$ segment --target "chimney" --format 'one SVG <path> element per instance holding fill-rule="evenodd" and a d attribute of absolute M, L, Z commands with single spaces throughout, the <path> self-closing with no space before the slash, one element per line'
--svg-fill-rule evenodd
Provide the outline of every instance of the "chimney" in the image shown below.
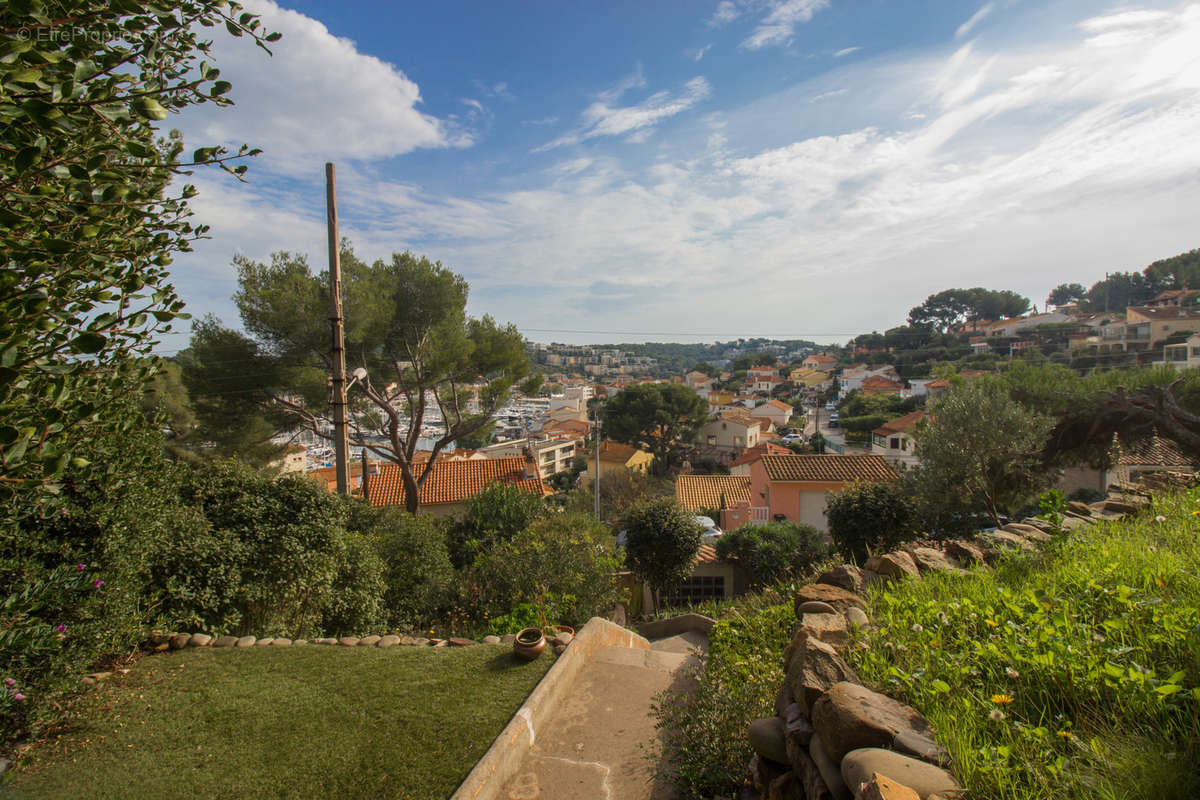
<path fill-rule="evenodd" d="M 541 478 L 540 470 L 534 455 L 532 447 L 527 443 L 523 449 L 524 464 L 523 471 L 525 479 Z"/>

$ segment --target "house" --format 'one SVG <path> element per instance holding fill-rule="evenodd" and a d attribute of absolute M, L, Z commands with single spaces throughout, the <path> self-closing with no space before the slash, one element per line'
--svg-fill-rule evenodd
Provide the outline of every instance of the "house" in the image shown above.
<path fill-rule="evenodd" d="M 747 386 L 752 392 L 770 394 L 776 390 L 780 385 L 786 383 L 786 380 L 776 375 L 756 375 L 747 379 Z"/>
<path fill-rule="evenodd" d="M 585 420 L 573 420 L 562 422 L 548 422 L 542 426 L 540 433 L 544 436 L 563 438 L 571 438 L 581 441 L 590 435 L 591 423 Z"/>
<path fill-rule="evenodd" d="M 629 445 L 611 440 L 602 440 L 599 450 L 600 474 L 602 482 L 605 476 L 619 470 L 646 473 L 653 462 L 654 458 L 652 454 Z M 584 453 L 587 457 L 587 468 L 581 475 L 580 481 L 595 480 L 596 457 L 595 450 Z"/>
<path fill-rule="evenodd" d="M 728 463 L 740 455 L 742 451 L 758 444 L 761 436 L 762 421 L 751 416 L 749 412 L 742 409 L 734 409 L 722 412 L 719 416 L 702 427 L 699 433 L 699 450 L 702 455 L 716 458 L 723 463 Z"/>
<path fill-rule="evenodd" d="M 901 382 L 878 375 L 865 377 L 862 381 L 860 390 L 862 394 L 869 396 L 880 395 L 889 395 L 902 396 L 904 393 L 904 387 Z"/>
<path fill-rule="evenodd" d="M 278 468 L 280 476 L 292 473 L 304 473 L 307 469 L 307 446 L 292 443 L 285 448 L 280 457 L 271 462 L 269 466 Z"/>
<path fill-rule="evenodd" d="M 769 420 L 774 423 L 776 427 L 781 427 L 787 424 L 793 414 L 794 410 L 792 406 L 779 400 L 772 399 L 756 407 L 750 411 L 752 417 Z"/>
<path fill-rule="evenodd" d="M 306 473 L 308 478 L 332 493 L 337 491 L 336 466 L 328 466 L 315 469 Z M 361 491 L 362 467 L 362 460 L 355 457 L 348 462 L 348 485 L 352 494 Z M 368 460 L 368 482 L 379 473 L 383 463 L 376 460 Z"/>
<path fill-rule="evenodd" d="M 779 373 L 777 368 L 773 366 L 755 366 L 747 369 L 747 380 L 750 381 L 760 377 L 778 377 Z"/>
<path fill-rule="evenodd" d="M 814 370 L 829 371 L 836 367 L 837 363 L 837 359 L 824 354 L 815 354 L 806 357 L 802 362 L 803 366 Z"/>
<path fill-rule="evenodd" d="M 543 478 L 569 470 L 576 455 L 584 452 L 579 442 L 569 437 L 539 439 L 517 439 L 486 446 L 480 452 L 488 458 L 507 458 L 524 457 L 527 451 L 531 452 L 538 466 Z"/>
<path fill-rule="evenodd" d="M 693 370 L 684 376 L 684 383 L 689 387 L 697 391 L 708 390 L 712 388 L 714 380 L 705 373 Z"/>
<path fill-rule="evenodd" d="M 1169 306 L 1190 306 L 1200 302 L 1200 290 L 1185 288 L 1179 289 L 1165 290 L 1151 300 L 1146 302 L 1146 306 L 1154 307 Z"/>
<path fill-rule="evenodd" d="M 1020 331 L 1035 328 L 1040 325 L 1057 324 L 1072 322 L 1073 318 L 1067 314 L 1058 311 L 1000 320 L 987 327 L 986 332 L 989 337 L 1015 338 Z"/>
<path fill-rule="evenodd" d="M 765 455 L 790 455 L 794 452 L 788 448 L 770 441 L 762 441 L 757 445 L 746 450 L 729 464 L 730 474 L 736 476 L 750 476 L 750 464 L 758 460 Z"/>
<path fill-rule="evenodd" d="M 750 476 L 706 475 L 682 474 L 676 477 L 675 488 L 676 498 L 682 507 L 689 511 L 696 513 L 706 510 L 716 511 L 743 502 L 749 503 L 750 497 Z"/>
<path fill-rule="evenodd" d="M 1164 345 L 1163 362 L 1181 369 L 1200 366 L 1200 334 L 1193 334 L 1183 343 L 1172 345 Z"/>
<path fill-rule="evenodd" d="M 465 512 L 468 500 L 492 484 L 502 483 L 541 497 L 548 493 L 536 464 L 531 458 L 518 457 L 457 461 L 437 461 L 419 491 L 420 510 L 438 517 L 455 516 Z M 386 463 L 376 475 L 369 475 L 367 499 L 372 506 L 405 505 L 406 494 L 400 466 Z M 427 461 L 412 464 L 414 476 L 419 480 L 429 468 Z"/>
<path fill-rule="evenodd" d="M 911 467 L 919 463 L 915 453 L 913 431 L 919 422 L 926 418 L 926 412 L 918 410 L 892 420 L 872 431 L 872 454 L 884 456 L 893 466 Z"/>
<path fill-rule="evenodd" d="M 1143 306 L 1126 308 L 1126 326 L 1146 326 L 1145 338 L 1149 346 L 1153 347 L 1163 342 L 1173 335 L 1182 332 L 1191 333 L 1200 332 L 1200 310 L 1178 306 L 1162 306 L 1152 307 Z"/>
<path fill-rule="evenodd" d="M 881 377 L 890 381 L 899 382 L 898 374 L 893 366 L 889 365 L 874 367 L 869 367 L 865 365 L 858 365 L 842 371 L 839 381 L 839 396 L 843 398 L 853 391 L 861 391 L 863 387 L 863 382 L 871 378 Z"/>
<path fill-rule="evenodd" d="M 751 464 L 751 497 L 749 503 L 741 503 L 723 511 L 721 524 L 724 529 L 731 530 L 749 522 L 784 520 L 811 525 L 824 533 L 829 530 L 825 514 L 828 495 L 856 483 L 873 483 L 894 480 L 897 475 L 883 456 L 873 455 L 768 455 Z"/>
<path fill-rule="evenodd" d="M 1063 470 L 1056 487 L 1068 495 L 1082 489 L 1087 489 L 1103 494 L 1111 484 L 1133 482 L 1145 474 L 1164 471 L 1193 472 L 1197 466 L 1180 449 L 1174 441 L 1155 434 L 1137 443 L 1126 446 L 1121 443 L 1119 436 L 1113 436 L 1112 464 L 1106 469 L 1097 469 L 1087 465 Z"/>
<path fill-rule="evenodd" d="M 733 401 L 735 396 L 733 392 L 713 390 L 709 391 L 706 398 L 709 404 L 709 409 L 711 413 L 715 413 L 725 406 L 730 405 Z"/>

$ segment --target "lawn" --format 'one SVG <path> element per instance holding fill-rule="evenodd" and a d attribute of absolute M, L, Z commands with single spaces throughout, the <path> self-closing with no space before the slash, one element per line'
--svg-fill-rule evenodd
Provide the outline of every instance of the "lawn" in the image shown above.
<path fill-rule="evenodd" d="M 192 649 L 144 658 L 127 674 L 92 688 L 77 704 L 77 720 L 70 728 L 43 741 L 0 788 L 0 796 L 19 798 L 102 798 L 158 796 L 165 793 L 218 798 L 258 797 L 447 798 L 478 760 L 554 660 L 550 653 L 531 663 L 516 661 L 508 648 L 483 645 L 464 648 L 348 648 L 311 645 L 297 648 Z"/>
<path fill-rule="evenodd" d="M 931 575 L 871 594 L 870 616 L 878 627 L 861 637 L 869 648 L 848 650 L 865 683 L 911 703 L 933 722 L 972 798 L 1018 800 L 1043 798 L 1183 800 L 1200 796 L 1200 491 L 1159 498 L 1151 513 L 1081 529 L 1049 544 L 1044 554 L 1012 555 L 992 569 L 978 569 L 970 575 Z"/>

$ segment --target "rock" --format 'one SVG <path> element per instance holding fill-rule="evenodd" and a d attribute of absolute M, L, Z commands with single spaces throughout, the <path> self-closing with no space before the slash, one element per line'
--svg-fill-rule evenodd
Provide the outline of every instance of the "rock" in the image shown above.
<path fill-rule="evenodd" d="M 430 640 L 422 637 L 415 637 L 411 643 L 412 645 L 419 646 L 425 646 L 430 644 Z"/>
<path fill-rule="evenodd" d="M 804 586 L 797 590 L 794 600 L 794 608 L 798 609 L 803 603 L 811 601 L 818 601 L 826 603 L 842 613 L 850 605 L 866 609 L 866 604 L 861 597 L 854 593 L 832 585 L 819 583 Z M 797 618 L 802 616 L 797 612 Z"/>
<path fill-rule="evenodd" d="M 358 640 L 357 646 L 373 647 L 378 644 L 382 637 L 377 635 L 369 635 Z"/>
<path fill-rule="evenodd" d="M 904 551 L 896 551 L 882 555 L 870 557 L 864 565 L 865 569 L 872 571 L 889 578 L 900 579 L 906 576 L 913 577 L 919 577 L 919 571 L 912 557 Z"/>
<path fill-rule="evenodd" d="M 377 645 L 380 648 L 387 648 L 400 644 L 400 637 L 396 635 L 386 635 L 381 637 Z"/>
<path fill-rule="evenodd" d="M 276 647 L 287 646 L 292 646 L 293 643 L 291 639 L 280 637 L 272 640 L 271 645 Z"/>
<path fill-rule="evenodd" d="M 831 800 L 832 795 L 821 774 L 820 770 L 813 761 L 807 751 L 795 751 L 791 753 L 793 760 L 793 770 L 800 780 L 805 793 L 806 800 Z"/>
<path fill-rule="evenodd" d="M 1055 530 L 1055 526 L 1051 525 L 1047 520 L 1036 517 L 1028 517 L 1021 520 L 1020 524 L 1031 526 L 1048 533 L 1053 533 Z"/>
<path fill-rule="evenodd" d="M 781 683 L 777 692 L 774 705 L 774 709 L 776 716 L 784 717 L 788 706 L 792 703 L 792 699 L 786 678 Z"/>
<path fill-rule="evenodd" d="M 1086 521 L 1077 517 L 1073 517 L 1067 516 L 1062 520 L 1061 527 L 1064 531 L 1071 531 L 1088 524 Z"/>
<path fill-rule="evenodd" d="M 893 740 L 892 748 L 898 752 L 944 767 L 949 765 L 949 755 L 947 750 L 930 737 L 919 734 L 908 729 L 897 733 Z"/>
<path fill-rule="evenodd" d="M 501 644 L 501 637 L 494 635 L 490 635 L 483 637 L 482 642 L 484 644 Z"/>
<path fill-rule="evenodd" d="M 760 792 L 765 793 L 770 785 L 788 770 L 784 766 L 755 754 L 751 759 L 749 766 L 750 775 L 756 789 Z"/>
<path fill-rule="evenodd" d="M 785 723 L 785 738 L 790 742 L 795 742 L 806 750 L 813 734 L 813 729 L 803 707 L 797 703 L 790 703 L 786 709 L 784 717 Z"/>
<path fill-rule="evenodd" d="M 859 678 L 854 670 L 845 662 L 832 645 L 810 636 L 799 645 L 787 674 L 786 682 L 790 689 L 792 698 L 809 714 L 818 699 L 834 685 L 840 682 L 857 682 Z"/>
<path fill-rule="evenodd" d="M 927 547 L 913 547 L 910 554 L 920 572 L 954 570 L 958 568 L 958 564 L 952 562 L 943 551 Z"/>
<path fill-rule="evenodd" d="M 162 652 L 168 650 L 170 646 L 168 643 L 163 643 L 153 647 L 155 652 Z"/>
<path fill-rule="evenodd" d="M 566 646 L 556 642 L 553 645 L 553 650 L 556 655 L 561 655 L 565 652 Z"/>
<path fill-rule="evenodd" d="M 89 674 L 87 677 L 91 679 L 93 683 L 96 683 L 104 681 L 111 677 L 114 674 L 110 671 L 103 671 Z"/>
<path fill-rule="evenodd" d="M 927 800 L 932 795 L 949 792 L 960 789 L 960 785 L 949 772 L 925 762 L 888 750 L 876 748 L 867 748 L 850 751 L 841 762 L 841 773 L 846 785 L 856 787 L 873 779 L 877 773 L 913 790 L 921 800 Z"/>
<path fill-rule="evenodd" d="M 261 647 L 265 646 L 269 646 L 274 642 L 274 638 L 269 637 L 267 638 L 259 639 L 255 642 L 255 646 Z"/>
<path fill-rule="evenodd" d="M 1124 501 L 1120 499 L 1110 499 L 1105 500 L 1094 503 L 1090 506 L 1093 510 L 1111 514 L 1121 515 L 1134 513 L 1140 509 L 1133 504 Z"/>
<path fill-rule="evenodd" d="M 806 638 L 815 638 L 837 647 L 845 647 L 850 642 L 845 617 L 837 612 L 817 614 L 805 614 L 797 626 L 789 648 L 795 651 Z M 785 671 L 790 663 L 789 655 L 785 650 Z"/>
<path fill-rule="evenodd" d="M 862 785 L 856 796 L 857 800 L 920 800 L 919 795 L 910 788 L 877 773 L 873 779 Z"/>
<path fill-rule="evenodd" d="M 816 579 L 816 583 L 831 585 L 853 593 L 861 592 L 864 587 L 864 579 L 861 571 L 857 566 L 850 564 L 842 564 L 823 573 Z"/>
<path fill-rule="evenodd" d="M 1084 517 L 1091 517 L 1091 508 L 1085 503 L 1078 501 L 1068 501 L 1065 507 L 1069 510 Z"/>
<path fill-rule="evenodd" d="M 820 773 L 823 780 L 834 800 L 852 800 L 852 795 L 841 775 L 838 764 L 830 760 L 823 747 L 819 735 L 815 733 L 810 742 L 809 751 L 810 757 Z"/>
<path fill-rule="evenodd" d="M 503 644 L 512 644 L 516 638 L 516 634 L 505 634 L 500 637 L 500 642 Z"/>
<path fill-rule="evenodd" d="M 257 640 L 255 636 L 244 636 L 237 639 L 235 645 L 237 647 L 249 647 L 254 646 Z"/>
<path fill-rule="evenodd" d="M 832 614 L 837 613 L 836 609 L 827 603 L 820 601 L 806 601 L 799 606 L 796 610 L 797 616 L 801 616 L 805 614 Z"/>
<path fill-rule="evenodd" d="M 981 533 L 979 538 L 982 543 L 994 550 L 1013 550 L 1032 551 L 1036 550 L 1034 544 L 1024 537 L 1002 530 L 995 530 Z"/>
<path fill-rule="evenodd" d="M 337 644 L 337 639 L 330 637 L 320 637 L 312 640 L 313 644 L 320 645 L 333 645 Z"/>
<path fill-rule="evenodd" d="M 343 636 L 337 639 L 337 644 L 341 646 L 352 647 L 357 645 L 360 640 L 356 637 Z"/>
<path fill-rule="evenodd" d="M 152 647 L 156 647 L 159 645 L 168 643 L 173 634 L 153 631 L 147 641 Z"/>
<path fill-rule="evenodd" d="M 11 767 L 13 762 L 7 758 L 0 758 L 0 775 L 2 775 L 8 771 Z"/>
<path fill-rule="evenodd" d="M 448 640 L 432 639 L 434 640 L 429 640 L 428 645 L 436 647 L 448 647 Z"/>
<path fill-rule="evenodd" d="M 554 641 L 564 646 L 569 645 L 573 640 L 574 634 L 565 631 L 559 633 L 554 637 Z"/>
<path fill-rule="evenodd" d="M 214 647 L 231 647 L 236 646 L 239 640 L 235 636 L 225 635 L 217 638 L 212 645 Z"/>
<path fill-rule="evenodd" d="M 196 633 L 191 636 L 187 646 L 194 647 L 203 647 L 208 646 L 213 642 L 213 637 L 209 635 L 201 633 Z"/>
<path fill-rule="evenodd" d="M 869 624 L 869 618 L 865 611 L 856 607 L 851 607 L 846 610 L 844 615 L 849 627 L 864 627 Z"/>
<path fill-rule="evenodd" d="M 840 682 L 833 685 L 813 706 L 811 717 L 816 732 L 820 735 L 827 754 L 834 761 L 839 761 L 850 751 L 865 748 L 891 746 L 898 732 L 909 731 L 931 739 L 933 733 L 930 723 L 914 709 L 891 698 L 851 682 Z"/>
<path fill-rule="evenodd" d="M 304 639 L 297 639 L 292 642 L 293 646 L 304 646 L 309 644 L 308 640 Z"/>
<path fill-rule="evenodd" d="M 979 547 L 972 543 L 964 540 L 952 540 L 945 543 L 945 547 L 946 553 L 957 560 L 961 563 L 976 563 L 981 564 L 985 561 L 983 552 Z"/>
<path fill-rule="evenodd" d="M 186 647 L 191 639 L 191 635 L 186 633 L 181 633 L 177 634 L 173 634 L 169 640 L 169 644 L 172 649 L 182 649 Z"/>
<path fill-rule="evenodd" d="M 458 637 L 452 637 L 447 640 L 447 646 L 458 647 L 462 647 L 474 645 L 477 643 L 470 639 Z M 558 642 L 564 647 L 569 641 L 565 642 Z"/>
<path fill-rule="evenodd" d="M 756 753 L 779 764 L 789 764 L 784 736 L 785 728 L 783 720 L 776 716 L 752 721 L 749 726 L 747 735 L 751 746 Z"/>
<path fill-rule="evenodd" d="M 794 771 L 789 771 L 769 784 L 766 800 L 806 800 L 802 782 Z"/>
<path fill-rule="evenodd" d="M 1039 528 L 1021 523 L 1009 523 L 1000 529 L 1035 541 L 1042 542 L 1050 541 L 1052 536 Z"/>

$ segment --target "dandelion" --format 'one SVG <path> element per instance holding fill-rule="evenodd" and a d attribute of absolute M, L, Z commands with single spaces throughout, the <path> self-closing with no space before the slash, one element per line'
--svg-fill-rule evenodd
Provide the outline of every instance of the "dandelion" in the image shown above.
<path fill-rule="evenodd" d="M 1005 672 L 1008 677 L 1013 679 L 1018 678 L 1020 673 L 1012 667 L 1006 667 Z"/>
<path fill-rule="evenodd" d="M 986 619 L 985 622 L 988 626 L 993 627 L 998 627 L 999 623 L 992 619 Z"/>
<path fill-rule="evenodd" d="M 1006 717 L 1005 713 L 997 709 L 993 709 L 989 714 L 989 719 L 996 722 L 1003 721 Z"/>
<path fill-rule="evenodd" d="M 1074 738 L 1074 736 L 1071 732 L 1067 731 L 1058 731 L 1057 734 L 1061 738 L 1069 740 Z"/>
<path fill-rule="evenodd" d="M 96 578 L 93 583 L 93 587 L 97 589 L 101 588 L 103 586 L 103 582 L 100 578 Z"/>
<path fill-rule="evenodd" d="M 918 623 L 914 623 L 911 628 L 914 633 L 920 633 L 924 630 L 922 625 Z"/>
<path fill-rule="evenodd" d="M 1014 699 L 1012 696 L 1005 694 L 995 694 L 990 698 L 993 703 L 1000 705 L 1004 705 L 1011 704 Z"/>

